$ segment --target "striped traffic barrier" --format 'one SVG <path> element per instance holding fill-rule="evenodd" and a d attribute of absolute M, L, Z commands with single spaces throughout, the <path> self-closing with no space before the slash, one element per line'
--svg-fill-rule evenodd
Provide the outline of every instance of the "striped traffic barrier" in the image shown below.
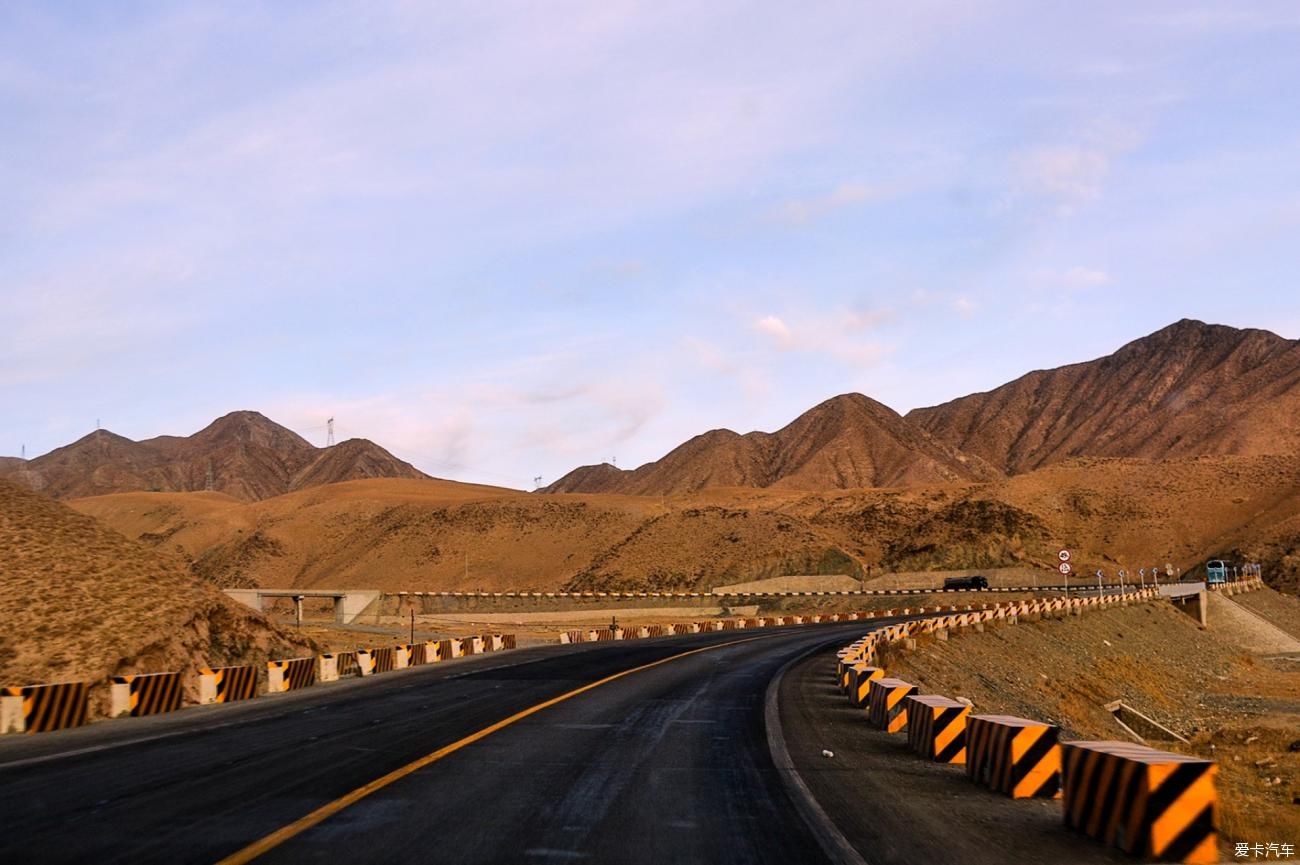
<path fill-rule="evenodd" d="M 37 733 L 81 726 L 87 723 L 88 709 L 88 684 L 84 682 L 65 682 L 0 688 L 0 733 Z"/>
<path fill-rule="evenodd" d="M 267 662 L 268 693 L 280 693 L 304 688 L 316 683 L 316 659 L 312 657 L 299 658 Z"/>
<path fill-rule="evenodd" d="M 114 676 L 111 683 L 110 717 L 132 716 L 136 717 L 175 711 L 181 707 L 183 695 L 181 672 L 165 672 L 161 673 Z"/>
<path fill-rule="evenodd" d="M 966 764 L 966 722 L 971 706 L 942 696 L 924 695 L 909 695 L 907 699 L 907 728 L 909 745 L 914 752 L 927 759 L 938 762 L 957 764 Z"/>
<path fill-rule="evenodd" d="M 212 668 L 205 668 L 199 671 L 199 704 L 228 703 L 252 698 L 256 696 L 258 675 L 257 667 L 253 665 L 243 665 Z"/>
<path fill-rule="evenodd" d="M 465 656 L 480 654 L 484 651 L 482 638 L 478 636 L 471 636 L 462 639 L 463 648 L 463 652 Z"/>
<path fill-rule="evenodd" d="M 395 647 L 380 647 L 370 649 L 368 653 L 371 661 L 371 673 L 376 674 L 390 672 L 396 669 L 396 654 Z"/>
<path fill-rule="evenodd" d="M 1058 739 L 1059 728 L 1054 725 L 1018 717 L 993 715 L 971 715 L 967 721 L 967 774 L 975 781 L 1015 798 L 1059 796 L 1061 755 Z"/>
<path fill-rule="evenodd" d="M 440 655 L 443 660 L 448 660 L 454 658 L 458 658 L 463 656 L 463 645 L 461 639 L 445 639 L 440 641 Z"/>
<path fill-rule="evenodd" d="M 917 690 L 917 686 L 900 679 L 885 677 L 870 680 L 867 712 L 868 720 L 873 726 L 891 733 L 902 731 L 907 726 L 907 710 L 905 698 Z"/>
<path fill-rule="evenodd" d="M 1065 824 L 1133 855 L 1165 861 L 1192 863 L 1218 863 L 1218 832 L 1216 779 L 1217 765 L 1212 761 L 1125 742 L 1062 742 L 1062 783 Z"/>
<path fill-rule="evenodd" d="M 869 702 L 870 682 L 874 680 L 884 678 L 885 672 L 882 668 L 870 666 L 865 663 L 858 663 L 849 668 L 849 689 L 848 694 L 850 701 L 855 708 L 866 708 Z"/>

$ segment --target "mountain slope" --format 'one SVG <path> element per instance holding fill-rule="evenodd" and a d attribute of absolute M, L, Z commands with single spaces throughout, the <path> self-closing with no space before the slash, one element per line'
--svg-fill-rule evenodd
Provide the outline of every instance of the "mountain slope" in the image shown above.
<path fill-rule="evenodd" d="M 254 611 L 232 602 L 212 586 L 193 577 L 182 561 L 123 536 L 90 517 L 45 497 L 0 479 L 0 553 L 5 563 L 0 579 L 0 684 L 13 685 L 70 680 L 102 681 L 108 676 L 129 672 L 189 671 L 208 664 L 263 662 L 272 651 L 301 651 L 309 646 L 299 638 L 284 635 Z"/>
<path fill-rule="evenodd" d="M 205 490 L 211 472 L 213 489 L 246 501 L 256 501 L 317 484 L 367 477 L 425 478 L 423 474 L 372 442 L 356 439 L 322 450 L 257 412 L 241 411 L 226 415 L 189 437 L 162 436 L 137 442 L 102 429 L 70 444 L 21 465 L 0 464 L 0 475 L 60 499 L 139 490 L 174 491 Z"/>
<path fill-rule="evenodd" d="M 1184 319 L 1098 360 L 1028 374 L 997 389 L 910 412 L 907 419 L 954 447 L 981 457 L 1009 474 L 1027 471 L 1075 456 L 1101 456 L 1158 459 L 1205 455 L 1300 454 L 1300 426 L 1294 421 L 1300 412 L 1300 341 L 1290 341 L 1264 330 L 1243 330 Z"/>
<path fill-rule="evenodd" d="M 715 430 L 690 439 L 660 459 L 627 473 L 605 465 L 578 468 L 546 488 L 545 492 L 614 492 L 638 495 L 656 495 L 694 491 L 710 487 L 768 487 L 780 489 L 850 489 L 992 479 L 1000 474 L 988 465 L 938 441 L 885 406 L 861 394 L 845 394 L 823 402 L 775 433 L 753 432 L 743 435 L 727 430 Z"/>
<path fill-rule="evenodd" d="M 326 485 L 255 503 L 242 503 L 218 494 L 120 494 L 70 503 L 128 535 L 189 559 L 194 572 L 222 585 L 378 588 L 390 591 L 699 589 L 789 574 L 851 574 L 953 570 L 1016 567 L 1054 574 L 1058 548 L 1072 548 L 1081 574 L 1172 565 L 1188 570 L 1210 558 L 1264 562 L 1269 582 L 1294 591 L 1300 568 L 1300 457 L 1197 457 L 1166 461 L 1079 459 L 991 482 L 817 492 L 726 487 L 660 497 L 587 494 L 547 495 L 445 482 L 378 479 Z"/>

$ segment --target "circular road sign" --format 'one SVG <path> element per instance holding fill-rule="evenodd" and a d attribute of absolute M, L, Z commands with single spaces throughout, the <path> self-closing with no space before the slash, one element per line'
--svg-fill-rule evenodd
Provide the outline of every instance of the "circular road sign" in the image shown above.
<path fill-rule="evenodd" d="M 1066 561 L 1062 561 L 1058 567 L 1059 572 L 1064 575 L 1067 575 L 1071 573 L 1072 569 L 1071 565 Z"/>
<path fill-rule="evenodd" d="M 1058 557 L 1061 562 L 1069 562 L 1071 557 L 1070 551 L 1066 549 L 1063 549 L 1058 552 Z"/>

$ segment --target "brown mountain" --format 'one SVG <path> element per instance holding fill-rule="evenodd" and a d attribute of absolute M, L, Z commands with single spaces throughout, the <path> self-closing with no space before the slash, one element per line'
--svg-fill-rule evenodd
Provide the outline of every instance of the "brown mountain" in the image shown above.
<path fill-rule="evenodd" d="M 1206 455 L 1300 454 L 1300 341 L 1290 341 L 1269 332 L 1182 320 L 1098 360 L 1028 374 L 992 391 L 964 397 L 939 406 L 914 410 L 906 417 L 938 439 L 984 459 L 1008 473 L 1020 473 L 1078 455 L 1158 459 Z"/>
<path fill-rule="evenodd" d="M 628 472 L 609 466 L 584 466 L 546 487 L 544 492 L 610 492 L 639 495 L 652 495 L 694 491 L 708 487 L 754 487 L 807 490 L 882 487 L 991 479 L 1001 474 L 980 459 L 972 458 L 938 441 L 885 406 L 861 394 L 845 394 L 823 402 L 775 433 L 753 432 L 742 435 L 723 428 L 690 439 L 659 460 Z"/>
<path fill-rule="evenodd" d="M 370 477 L 425 478 L 423 474 L 372 442 L 355 438 L 322 450 L 257 412 L 237 411 L 218 419 L 204 429 L 188 437 L 162 436 L 137 442 L 105 430 L 98 430 L 73 443 L 19 465 L 0 464 L 0 475 L 60 499 L 129 491 L 150 490 L 170 492 L 204 490 L 211 471 L 213 489 L 247 501 L 256 501 L 301 488 L 339 481 Z"/>

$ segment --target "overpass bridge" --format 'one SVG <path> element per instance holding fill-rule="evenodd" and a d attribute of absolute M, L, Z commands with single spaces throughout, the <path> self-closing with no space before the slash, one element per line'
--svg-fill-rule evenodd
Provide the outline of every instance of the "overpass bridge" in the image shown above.
<path fill-rule="evenodd" d="M 352 590 L 251 588 L 253 589 L 224 589 L 225 593 L 233 599 L 261 612 L 265 612 L 267 599 L 273 601 L 278 598 L 290 598 L 294 600 L 297 621 L 302 621 L 302 601 L 308 598 L 331 598 L 334 603 L 335 624 L 352 624 L 368 606 L 381 597 L 382 592 L 378 590 Z"/>

